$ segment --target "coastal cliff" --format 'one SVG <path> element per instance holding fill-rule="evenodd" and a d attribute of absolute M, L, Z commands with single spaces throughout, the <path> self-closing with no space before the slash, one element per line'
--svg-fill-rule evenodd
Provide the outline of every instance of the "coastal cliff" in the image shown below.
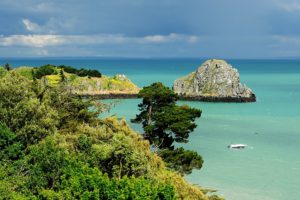
<path fill-rule="evenodd" d="M 112 77 L 104 75 L 98 76 L 98 77 L 86 75 L 87 76 L 81 76 L 74 73 L 67 72 L 68 68 L 70 72 L 70 67 L 66 68 L 65 66 L 61 67 L 57 67 L 53 65 L 45 65 L 43 71 L 47 72 L 38 78 L 44 85 L 55 86 L 63 83 L 63 84 L 67 85 L 72 93 L 75 94 L 88 97 L 89 96 L 97 97 L 103 99 L 126 98 L 136 98 L 140 88 L 137 86 L 128 78 L 123 74 L 118 74 Z M 26 66 L 22 66 L 17 68 L 13 70 L 30 80 L 34 79 L 33 75 L 38 73 L 36 71 L 42 68 L 35 68 Z M 1 70 L 0 73 L 1 76 Z"/>
<path fill-rule="evenodd" d="M 184 77 L 175 80 L 173 87 L 175 93 L 177 93 L 182 99 L 191 100 L 207 101 L 232 102 L 256 102 L 256 97 L 252 90 L 245 85 L 240 83 L 240 80 L 238 70 L 234 68 L 224 60 L 211 59 L 206 61 L 194 72 Z"/>
<path fill-rule="evenodd" d="M 93 96 L 105 99 L 118 98 L 132 98 L 137 97 L 137 95 L 140 89 L 129 79 L 123 74 L 118 74 L 112 77 L 104 76 L 100 77 L 102 78 L 95 77 L 91 78 L 85 77 L 76 77 L 75 80 L 69 81 L 68 85 L 69 84 L 72 91 L 72 93 L 77 94 L 84 96 Z"/>

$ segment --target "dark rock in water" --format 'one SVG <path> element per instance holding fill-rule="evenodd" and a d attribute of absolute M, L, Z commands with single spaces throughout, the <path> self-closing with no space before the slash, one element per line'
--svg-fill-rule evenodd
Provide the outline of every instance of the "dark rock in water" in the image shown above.
<path fill-rule="evenodd" d="M 256 97 L 252 90 L 245 85 L 240 83 L 240 80 L 238 71 L 225 61 L 221 60 L 211 59 L 203 63 L 197 70 L 197 71 L 179 79 L 175 80 L 173 87 L 175 93 L 177 93 L 182 99 L 189 100 L 209 101 L 216 102 L 256 102 Z"/>

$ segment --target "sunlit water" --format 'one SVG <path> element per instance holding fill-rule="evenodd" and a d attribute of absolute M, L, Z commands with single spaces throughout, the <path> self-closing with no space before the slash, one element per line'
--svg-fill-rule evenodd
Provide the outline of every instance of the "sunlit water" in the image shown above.
<path fill-rule="evenodd" d="M 241 104 L 237 103 L 226 103 L 180 102 L 203 110 L 202 117 L 197 120 L 198 128 L 190 135 L 190 142 L 184 146 L 189 149 L 195 150 L 201 154 L 205 162 L 202 170 L 194 170 L 192 174 L 187 177 L 192 183 L 202 185 L 206 187 L 218 189 L 218 193 L 230 200 L 280 200 L 284 199 L 295 200 L 300 198 L 300 72 L 300 61 L 294 60 L 287 61 L 283 60 L 230 60 L 228 61 L 240 70 L 241 80 L 254 90 L 257 96 L 257 102 Z M 140 87 L 159 81 L 169 86 L 177 78 L 195 70 L 203 61 L 198 59 L 167 59 L 153 60 L 142 59 L 138 60 L 122 59 L 54 59 L 49 60 L 41 59 L 14 59 L 6 60 L 2 59 L 0 63 L 9 62 L 15 66 L 24 65 L 31 65 L 38 66 L 45 63 L 72 65 L 78 67 L 85 67 L 98 69 L 105 74 L 112 75 L 118 73 L 124 73 Z M 133 118 L 138 111 L 137 104 L 141 101 L 137 99 L 121 100 L 107 115 L 115 115 L 129 119 Z M 229 150 L 227 145 L 233 143 L 243 143 L 248 144 L 249 148 L 241 150 Z M 132 123 L 134 130 L 141 131 L 141 126 Z"/>

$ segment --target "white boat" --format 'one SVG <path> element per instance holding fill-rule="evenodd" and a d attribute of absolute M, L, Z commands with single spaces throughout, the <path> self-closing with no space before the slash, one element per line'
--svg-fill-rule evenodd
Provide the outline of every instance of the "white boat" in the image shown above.
<path fill-rule="evenodd" d="M 227 148 L 241 149 L 243 149 L 249 145 L 243 144 L 231 144 L 227 146 L 229 147 Z"/>

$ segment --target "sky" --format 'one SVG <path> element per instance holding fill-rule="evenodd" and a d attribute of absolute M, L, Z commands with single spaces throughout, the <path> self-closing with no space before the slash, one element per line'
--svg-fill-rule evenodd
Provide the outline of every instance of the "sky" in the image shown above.
<path fill-rule="evenodd" d="M 136 58 L 171 57 L 218 58 L 300 58 L 300 0 L 47 0 L 0 0 L 0 57 L 129 57 Z"/>

